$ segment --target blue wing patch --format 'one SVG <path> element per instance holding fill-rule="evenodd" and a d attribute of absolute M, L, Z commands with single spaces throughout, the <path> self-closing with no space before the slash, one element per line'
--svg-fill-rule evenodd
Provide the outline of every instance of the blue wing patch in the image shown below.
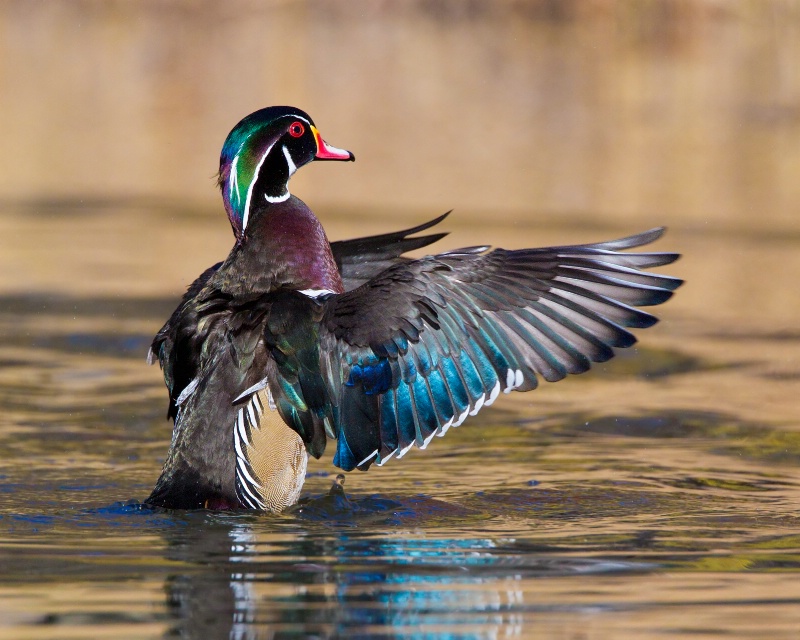
<path fill-rule="evenodd" d="M 392 388 L 392 382 L 393 378 L 391 365 L 387 359 L 379 359 L 377 363 L 364 365 L 358 364 L 351 369 L 346 386 L 352 387 L 361 384 L 364 392 L 368 395 L 382 394 Z"/>

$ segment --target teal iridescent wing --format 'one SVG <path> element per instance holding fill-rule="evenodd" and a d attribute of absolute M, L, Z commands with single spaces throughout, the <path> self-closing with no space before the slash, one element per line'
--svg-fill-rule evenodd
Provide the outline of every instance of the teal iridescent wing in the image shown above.
<path fill-rule="evenodd" d="M 484 248 L 470 248 L 396 264 L 355 290 L 325 299 L 319 338 L 323 375 L 333 398 L 337 447 L 334 463 L 345 470 L 368 468 L 373 461 L 382 464 L 393 456 L 400 457 L 414 444 L 423 449 L 434 435 L 441 435 L 494 401 L 500 393 L 535 389 L 539 377 L 552 382 L 588 370 L 592 362 L 603 362 L 614 356 L 613 347 L 630 347 L 636 339 L 629 329 L 650 327 L 658 319 L 636 307 L 660 304 L 669 298 L 682 280 L 641 270 L 675 262 L 677 253 L 627 253 L 619 251 L 647 244 L 662 236 L 661 228 L 626 238 L 596 244 L 510 251 L 499 249 L 487 253 Z"/>

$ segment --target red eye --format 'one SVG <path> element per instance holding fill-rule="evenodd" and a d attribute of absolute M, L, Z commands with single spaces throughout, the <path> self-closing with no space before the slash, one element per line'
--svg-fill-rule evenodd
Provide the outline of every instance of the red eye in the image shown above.
<path fill-rule="evenodd" d="M 304 125 L 300 122 L 296 121 L 289 127 L 288 131 L 291 136 L 297 138 L 301 137 L 304 133 L 305 129 Z"/>

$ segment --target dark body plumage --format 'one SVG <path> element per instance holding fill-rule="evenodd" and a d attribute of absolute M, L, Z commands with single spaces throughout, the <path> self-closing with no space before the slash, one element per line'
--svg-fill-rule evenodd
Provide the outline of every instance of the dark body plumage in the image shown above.
<path fill-rule="evenodd" d="M 176 311 L 155 338 L 150 352 L 160 360 L 170 396 L 169 416 L 175 420 L 172 444 L 160 478 L 147 503 L 172 508 L 251 508 L 277 511 L 296 500 L 304 477 L 306 452 L 321 457 L 329 437 L 337 440 L 334 463 L 347 471 L 402 457 L 413 444 L 421 448 L 495 400 L 501 392 L 533 390 L 539 377 L 552 382 L 613 357 L 613 347 L 628 347 L 636 341 L 628 329 L 651 326 L 657 319 L 635 307 L 662 304 L 682 281 L 640 270 L 673 262 L 677 254 L 620 252 L 655 241 L 663 229 L 600 244 L 511 251 L 474 247 L 409 261 L 401 254 L 433 243 L 445 234 L 410 237 L 440 222 L 445 216 L 407 231 L 329 244 L 315 215 L 287 191 L 286 182 L 296 168 L 314 159 L 352 159 L 352 155 L 324 144 L 306 113 L 288 108 L 273 108 L 248 116 L 230 135 L 222 154 L 220 184 L 237 241 L 226 261 L 207 270 L 190 287 Z M 313 147 L 303 140 L 306 127 L 317 137 Z M 286 481 L 265 480 L 284 470 Z M 303 123 L 303 133 L 296 137 L 291 127 Z M 249 179 L 246 198 L 241 184 Z M 271 428 L 270 445 L 263 436 Z M 251 162 L 242 170 L 247 152 Z M 286 452 L 274 444 L 286 442 Z"/>
<path fill-rule="evenodd" d="M 407 231 L 351 241 L 335 242 L 322 252 L 328 259 L 310 264 L 319 268 L 317 279 L 293 279 L 285 268 L 271 268 L 261 263 L 261 256 L 270 255 L 270 248 L 264 246 L 264 238 L 281 245 L 279 233 L 254 233 L 255 240 L 236 245 L 227 260 L 208 269 L 189 287 L 180 304 L 152 342 L 150 361 L 155 355 L 160 360 L 170 397 L 168 416 L 176 421 L 172 446 L 162 475 L 147 502 L 172 508 L 241 507 L 236 497 L 234 471 L 236 464 L 232 433 L 236 410 L 235 398 L 266 377 L 275 379 L 277 372 L 276 356 L 281 357 L 273 330 L 284 337 L 291 327 L 307 327 L 300 319 L 309 319 L 317 304 L 308 305 L 308 297 L 296 291 L 320 289 L 342 290 L 342 277 L 351 286 L 402 260 L 401 254 L 439 240 L 444 233 L 414 238 L 406 237 L 439 222 L 443 217 Z M 314 456 L 325 452 L 325 430 L 313 427 L 304 435 Z M 284 203 L 269 206 L 303 217 L 310 213 L 302 202 L 293 197 Z M 286 260 L 292 258 L 287 248 L 295 247 L 295 252 L 305 253 L 302 243 L 288 242 L 276 251 Z M 290 405 L 291 420 L 309 419 L 307 413 L 295 413 Z M 195 379 L 200 380 L 178 407 L 182 395 Z M 299 337 L 300 345 L 316 335 L 313 330 Z M 316 235 L 324 239 L 321 226 L 312 224 Z M 274 342 L 266 342 L 267 332 Z M 250 264 L 259 265 L 249 272 Z M 263 219 L 257 216 L 253 224 Z"/>

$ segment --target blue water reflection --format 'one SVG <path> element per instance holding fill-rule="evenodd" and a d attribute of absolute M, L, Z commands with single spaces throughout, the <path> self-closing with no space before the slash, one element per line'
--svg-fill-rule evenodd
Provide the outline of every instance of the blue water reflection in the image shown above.
<path fill-rule="evenodd" d="M 208 515 L 204 525 L 163 531 L 170 559 L 187 569 L 169 576 L 166 581 L 167 598 L 175 625 L 172 631 L 191 638 L 213 627 L 213 636 L 243 639 L 270 637 L 320 637 L 457 638 L 512 637 L 520 635 L 523 612 L 537 609 L 535 603 L 526 603 L 521 581 L 536 576 L 649 571 L 653 564 L 559 557 L 551 553 L 532 554 L 529 547 L 510 538 L 431 536 L 399 532 L 391 537 L 374 536 L 366 531 L 333 530 L 326 526 L 302 526 L 293 518 L 279 520 L 233 515 Z"/>

